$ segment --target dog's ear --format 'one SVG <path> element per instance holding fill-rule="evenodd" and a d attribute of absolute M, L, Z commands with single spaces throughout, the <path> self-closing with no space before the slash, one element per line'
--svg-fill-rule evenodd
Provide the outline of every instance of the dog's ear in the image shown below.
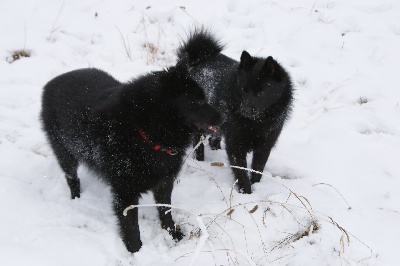
<path fill-rule="evenodd" d="M 182 73 L 188 73 L 189 63 L 189 55 L 188 53 L 184 53 L 183 55 L 177 63 L 175 68 L 177 72 Z"/>
<path fill-rule="evenodd" d="M 240 62 L 239 67 L 240 69 L 244 69 L 248 68 L 254 64 L 254 60 L 252 56 L 246 51 L 243 51 L 240 58 Z"/>
<path fill-rule="evenodd" d="M 270 56 L 268 56 L 264 63 L 263 67 L 262 69 L 264 73 L 269 75 L 277 79 L 277 80 L 281 80 L 282 78 L 282 70 L 279 64 Z"/>

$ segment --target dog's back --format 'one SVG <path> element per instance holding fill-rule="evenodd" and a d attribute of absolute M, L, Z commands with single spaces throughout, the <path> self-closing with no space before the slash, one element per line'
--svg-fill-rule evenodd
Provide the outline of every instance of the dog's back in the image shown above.
<path fill-rule="evenodd" d="M 60 75 L 49 82 L 45 85 L 42 97 L 42 111 L 41 116 L 45 132 L 50 133 L 51 129 L 57 126 L 74 130 L 80 130 L 79 126 L 86 121 L 91 108 L 94 108 L 100 97 L 108 97 L 109 94 L 116 93 L 111 90 L 122 84 L 105 72 L 97 69 L 90 69 L 84 69 L 76 70 Z"/>

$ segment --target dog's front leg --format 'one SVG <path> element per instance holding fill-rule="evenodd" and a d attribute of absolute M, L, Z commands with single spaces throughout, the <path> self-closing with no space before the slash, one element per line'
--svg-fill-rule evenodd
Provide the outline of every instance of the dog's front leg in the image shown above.
<path fill-rule="evenodd" d="M 209 139 L 209 144 L 212 150 L 217 150 L 221 149 L 221 135 L 220 131 L 217 132 L 211 135 L 211 137 Z"/>
<path fill-rule="evenodd" d="M 179 227 L 175 225 L 175 223 L 172 218 L 170 210 L 172 208 L 160 206 L 159 205 L 158 210 L 162 228 L 168 231 L 171 236 L 177 241 L 180 241 L 184 236 Z M 156 203 L 161 204 L 167 204 L 171 205 L 171 196 L 173 188 L 174 179 L 171 177 L 167 177 L 160 181 L 154 189 L 153 187 L 153 192 Z"/>
<path fill-rule="evenodd" d="M 200 144 L 196 150 L 194 152 L 196 160 L 200 161 L 204 161 L 204 145 L 205 144 L 201 143 Z M 202 134 L 194 134 L 193 147 L 195 147 L 198 143 L 202 137 Z"/>
<path fill-rule="evenodd" d="M 257 171 L 262 173 L 264 169 L 267 161 L 269 157 L 271 150 L 271 148 L 266 148 L 264 149 L 260 149 L 256 150 L 253 152 L 252 169 Z M 253 184 L 260 181 L 262 175 L 257 173 L 253 172 L 251 174 L 251 183 Z"/>
<path fill-rule="evenodd" d="M 133 253 L 139 251 L 142 245 L 139 228 L 138 219 L 138 208 L 135 208 L 128 211 L 126 216 L 122 215 L 125 208 L 131 205 L 138 205 L 139 200 L 139 196 L 132 195 L 131 193 L 126 193 L 126 191 L 114 191 L 114 210 L 117 217 L 119 223 L 120 235 L 128 251 Z"/>
<path fill-rule="evenodd" d="M 247 167 L 247 163 L 246 158 L 247 152 L 243 149 L 239 148 L 240 145 L 235 145 L 233 150 L 232 147 L 227 143 L 226 149 L 228 156 L 231 165 L 240 167 L 245 168 Z M 246 194 L 251 194 L 251 185 L 247 170 L 238 169 L 236 168 L 232 168 L 235 177 L 238 181 L 239 192 Z"/>

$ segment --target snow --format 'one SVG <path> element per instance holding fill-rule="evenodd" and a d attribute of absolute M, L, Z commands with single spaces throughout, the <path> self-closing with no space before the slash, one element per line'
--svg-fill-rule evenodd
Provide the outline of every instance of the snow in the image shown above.
<path fill-rule="evenodd" d="M 243 1 L 235 0 L 182 2 L 173 0 L 163 1 L 85 1 L 15 0 L 2 3 L 0 11 L 0 72 L 0 265 L 190 265 L 280 265 L 398 265 L 398 250 L 400 235 L 400 171 L 398 165 L 400 154 L 400 97 L 398 68 L 400 60 L 400 2 L 393 0 L 357 0 Z M 269 159 L 261 182 L 253 186 L 253 195 L 242 195 L 232 188 L 234 181 L 230 168 L 209 165 L 212 161 L 228 163 L 225 150 L 213 151 L 206 148 L 206 162 L 187 161 L 175 185 L 171 203 L 179 209 L 172 211 L 175 221 L 180 224 L 187 236 L 176 244 L 166 231 L 161 229 L 155 207 L 139 208 L 139 219 L 143 248 L 133 255 L 127 252 L 117 232 L 116 220 L 111 209 L 110 189 L 83 166 L 79 170 L 82 186 L 81 199 L 71 200 L 68 186 L 42 131 L 38 117 L 40 110 L 42 88 L 47 81 L 59 74 L 82 67 L 96 67 L 107 71 L 123 82 L 140 74 L 172 65 L 176 59 L 174 52 L 188 29 L 198 22 L 210 26 L 226 44 L 225 54 L 237 60 L 243 50 L 259 56 L 273 56 L 291 73 L 296 90 L 294 111 Z M 11 52 L 20 49 L 30 50 L 32 56 L 9 63 Z M 141 204 L 153 204 L 152 194 L 142 196 Z M 197 228 L 205 226 L 208 230 L 201 235 Z M 314 220 L 318 226 L 309 232 Z"/>

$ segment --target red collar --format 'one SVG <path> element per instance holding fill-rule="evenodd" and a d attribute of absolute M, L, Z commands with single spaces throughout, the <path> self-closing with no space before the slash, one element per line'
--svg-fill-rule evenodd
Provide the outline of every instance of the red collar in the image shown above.
<path fill-rule="evenodd" d="M 176 155 L 178 152 L 171 149 L 169 149 L 165 148 L 160 145 L 154 145 L 152 142 L 143 131 L 141 128 L 138 128 L 138 131 L 139 133 L 145 141 L 146 142 L 154 147 L 152 148 L 157 151 L 158 150 L 163 151 L 170 155 Z"/>

